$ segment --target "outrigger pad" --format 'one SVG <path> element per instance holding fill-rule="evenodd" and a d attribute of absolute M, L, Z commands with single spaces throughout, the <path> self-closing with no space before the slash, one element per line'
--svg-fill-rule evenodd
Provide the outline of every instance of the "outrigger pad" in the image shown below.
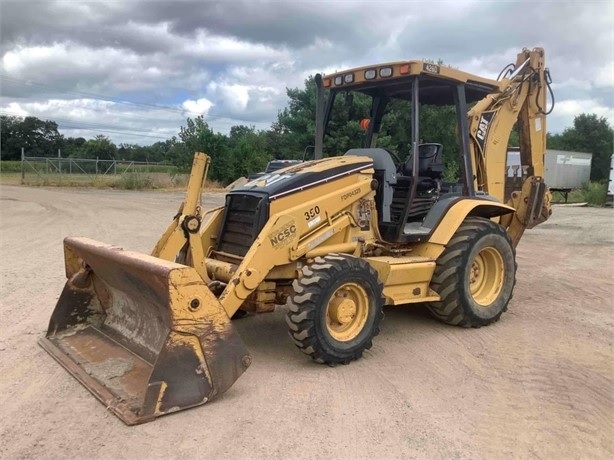
<path fill-rule="evenodd" d="M 64 243 L 67 282 L 52 315 L 46 336 L 39 340 L 40 345 L 102 402 L 128 425 L 150 421 L 158 416 L 202 404 L 225 392 L 235 382 L 251 363 L 251 357 L 221 304 L 208 288 L 194 268 L 166 261 L 140 253 L 132 252 L 84 238 L 65 238 Z"/>

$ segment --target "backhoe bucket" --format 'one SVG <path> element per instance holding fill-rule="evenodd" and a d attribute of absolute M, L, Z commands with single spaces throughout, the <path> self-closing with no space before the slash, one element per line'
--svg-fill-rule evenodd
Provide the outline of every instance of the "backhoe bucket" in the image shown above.
<path fill-rule="evenodd" d="M 104 404 L 128 425 L 152 421 L 155 417 L 202 404 L 225 392 L 251 363 L 251 358 L 222 306 L 193 268 L 142 254 L 128 251 L 84 238 L 66 238 L 64 242 L 67 282 L 52 315 L 46 336 L 38 342 L 48 352 Z"/>

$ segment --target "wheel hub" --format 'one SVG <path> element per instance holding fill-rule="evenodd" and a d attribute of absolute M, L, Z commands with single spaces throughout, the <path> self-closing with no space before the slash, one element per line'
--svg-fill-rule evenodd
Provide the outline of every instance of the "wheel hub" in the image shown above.
<path fill-rule="evenodd" d="M 355 303 L 353 300 L 340 296 L 338 296 L 331 300 L 329 313 L 331 320 L 340 324 L 343 325 L 350 323 L 356 314 L 357 308 Z"/>
<path fill-rule="evenodd" d="M 484 307 L 488 306 L 494 302 L 502 290 L 505 273 L 502 255 L 494 248 L 488 247 L 483 249 L 477 254 L 472 262 L 468 275 L 470 292 L 476 303 Z"/>
<path fill-rule="evenodd" d="M 336 340 L 344 342 L 351 340 L 360 334 L 366 323 L 369 307 L 369 298 L 364 288 L 355 283 L 351 282 L 343 285 L 336 290 L 330 298 L 327 306 L 326 315 L 326 324 L 329 334 Z"/>
<path fill-rule="evenodd" d="M 479 264 L 474 260 L 471 267 L 470 276 L 470 283 L 473 285 L 477 282 L 481 274 L 481 269 Z"/>

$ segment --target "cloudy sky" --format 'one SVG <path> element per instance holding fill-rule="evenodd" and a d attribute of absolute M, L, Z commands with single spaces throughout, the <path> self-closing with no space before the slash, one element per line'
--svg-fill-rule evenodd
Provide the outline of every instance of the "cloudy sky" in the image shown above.
<path fill-rule="evenodd" d="M 558 104 L 549 119 L 548 131 L 559 132 L 571 124 L 575 115 L 585 112 L 606 116 L 614 127 L 614 13 L 612 0 L 542 0 L 374 1 L 344 0 L 278 0 L 174 1 L 152 0 L 73 1 L 0 0 L 0 113 L 4 115 L 30 116 L 57 121 L 63 134 L 89 138 L 102 133 L 115 141 L 146 145 L 176 135 L 187 118 L 202 114 L 213 129 L 227 133 L 231 125 L 244 124 L 267 130 L 287 101 L 285 87 L 302 87 L 305 78 L 312 74 L 389 61 L 424 58 L 438 60 L 466 71 L 493 78 L 524 47 L 544 46 Z"/>

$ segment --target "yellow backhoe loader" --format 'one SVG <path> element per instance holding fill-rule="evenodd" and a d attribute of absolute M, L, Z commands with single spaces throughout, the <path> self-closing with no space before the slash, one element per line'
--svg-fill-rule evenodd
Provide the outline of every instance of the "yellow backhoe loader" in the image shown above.
<path fill-rule="evenodd" d="M 515 249 L 524 231 L 549 218 L 551 197 L 542 179 L 546 134 L 546 96 L 551 87 L 542 49 L 523 50 L 497 80 L 483 78 L 451 68 L 416 60 L 369 66 L 316 77 L 317 101 L 315 159 L 267 174 L 229 192 L 223 207 L 205 211 L 200 198 L 210 159 L 205 154 L 196 153 L 184 203 L 150 255 L 136 253 L 80 237 L 64 239 L 67 282 L 40 344 L 90 391 L 127 424 L 143 423 L 162 415 L 208 402 L 228 389 L 252 361 L 230 318 L 238 312 L 266 312 L 286 303 L 289 332 L 297 347 L 316 362 L 341 365 L 361 357 L 379 331 L 383 307 L 425 302 L 432 315 L 449 324 L 477 328 L 498 320 L 512 297 L 516 272 Z M 336 96 L 357 93 L 371 98 L 371 117 L 360 124 L 366 128 L 364 144 L 339 156 L 322 158 L 323 140 Z M 444 181 L 441 144 L 420 144 L 419 111 L 428 104 L 455 106 L 461 179 L 453 183 Z M 387 104 L 395 100 L 408 101 L 411 140 L 406 161 L 396 163 L 377 142 Z M 506 157 L 509 135 L 517 122 L 525 184 L 505 197 Z"/>

